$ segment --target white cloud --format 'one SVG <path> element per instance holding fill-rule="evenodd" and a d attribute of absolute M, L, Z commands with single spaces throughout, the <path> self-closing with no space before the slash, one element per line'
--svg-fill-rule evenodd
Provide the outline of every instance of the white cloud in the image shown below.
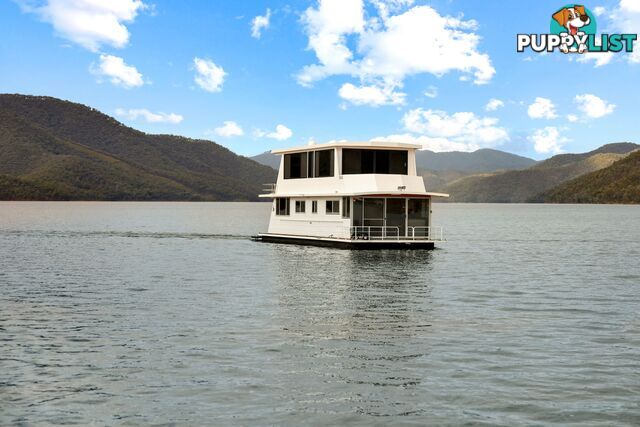
<path fill-rule="evenodd" d="M 335 75 L 347 75 L 359 78 L 362 87 L 376 86 L 391 92 L 400 87 L 407 76 L 428 72 L 439 77 L 455 70 L 473 76 L 476 84 L 483 84 L 491 80 L 495 72 L 488 55 L 478 51 L 480 37 L 472 31 L 477 28 L 477 23 L 471 20 L 465 21 L 458 17 L 443 16 L 430 6 L 417 6 L 408 8 L 414 2 L 407 0 L 372 0 L 379 14 L 366 19 L 363 0 L 319 0 L 317 8 L 311 7 L 304 12 L 302 20 L 308 37 L 308 48 L 314 52 L 318 62 L 304 67 L 296 77 L 300 85 L 309 86 L 321 79 Z"/>
<path fill-rule="evenodd" d="M 536 97 L 536 98 L 533 104 L 529 105 L 528 110 L 528 116 L 533 119 L 554 119 L 558 117 L 555 110 L 555 106 L 550 99 L 540 97 Z"/>
<path fill-rule="evenodd" d="M 613 113 L 616 107 L 616 105 L 610 103 L 592 94 L 584 94 L 582 95 L 577 95 L 574 99 L 574 101 L 577 105 L 579 110 L 588 118 L 600 118 Z"/>
<path fill-rule="evenodd" d="M 636 13 L 640 13 L 640 2 L 639 4 L 637 0 L 620 0 L 620 2 L 619 6 L 621 10 L 625 12 Z"/>
<path fill-rule="evenodd" d="M 594 13 L 598 16 L 606 17 L 609 25 L 606 29 L 608 33 L 628 33 L 635 34 L 640 33 L 640 2 L 637 0 L 620 0 L 617 6 L 607 9 L 603 7 L 597 7 L 593 9 Z M 599 55 L 608 55 L 604 53 L 594 53 L 592 58 L 583 58 L 581 62 L 591 60 L 595 61 L 596 67 L 610 63 L 613 55 L 609 53 L 607 58 L 598 58 Z M 637 40 L 634 44 L 634 51 L 631 53 L 625 53 L 624 56 L 629 63 L 640 63 L 640 50 Z M 602 18 L 598 23 L 605 22 Z"/>
<path fill-rule="evenodd" d="M 403 117 L 402 122 L 407 133 L 375 138 L 375 140 L 408 142 L 420 143 L 425 148 L 435 151 L 473 151 L 481 148 L 492 147 L 510 139 L 506 129 L 498 126 L 498 120 L 494 118 L 478 117 L 472 112 L 458 112 L 450 115 L 444 111 L 426 110 L 419 108 L 407 112 Z"/>
<path fill-rule="evenodd" d="M 194 65 L 196 73 L 194 80 L 199 87 L 208 92 L 221 92 L 225 77 L 227 74 L 222 67 L 218 66 L 211 60 L 194 57 Z"/>
<path fill-rule="evenodd" d="M 137 120 L 138 118 L 142 118 L 149 123 L 164 123 L 177 124 L 183 121 L 183 116 L 175 113 L 164 113 L 162 112 L 154 113 L 146 109 L 130 109 L 126 110 L 119 107 L 116 111 L 116 116 L 131 120 Z"/>
<path fill-rule="evenodd" d="M 90 65 L 90 72 L 98 77 L 98 79 L 107 78 L 112 84 L 129 89 L 135 87 L 142 86 L 144 82 L 142 74 L 133 66 L 126 64 L 122 58 L 111 55 L 101 54 L 99 58 L 99 63 Z"/>
<path fill-rule="evenodd" d="M 234 121 L 224 121 L 222 126 L 218 127 L 214 129 L 214 133 L 219 136 L 228 138 L 230 137 L 243 136 L 244 132 L 242 128 Z"/>
<path fill-rule="evenodd" d="M 569 139 L 560 135 L 560 131 L 555 127 L 544 127 L 546 128 L 536 130 L 532 135 L 528 137 L 529 141 L 533 142 L 535 151 L 539 153 L 551 153 L 556 154 L 562 152 L 562 146 L 566 143 L 570 141 Z"/>
<path fill-rule="evenodd" d="M 107 1 L 91 0 L 45 0 L 35 7 L 34 2 L 27 0 L 18 0 L 24 11 L 35 13 L 45 21 L 51 23 L 57 34 L 66 39 L 94 52 L 98 52 L 102 45 L 108 45 L 119 49 L 127 45 L 130 34 L 125 24 L 133 22 L 140 11 L 148 8 L 141 0 L 111 0 Z"/>
<path fill-rule="evenodd" d="M 504 102 L 501 100 L 494 98 L 493 98 L 489 100 L 490 101 L 486 104 L 485 109 L 487 111 L 495 111 L 500 108 L 504 107 Z"/>
<path fill-rule="evenodd" d="M 254 17 L 251 23 L 251 36 L 257 39 L 261 39 L 262 31 L 268 29 L 270 25 L 271 10 L 267 8 L 265 15 L 261 16 L 259 15 Z"/>
<path fill-rule="evenodd" d="M 340 97 L 355 105 L 368 105 L 372 106 L 391 105 L 403 105 L 405 102 L 406 94 L 401 92 L 396 92 L 393 86 L 385 87 L 381 87 L 373 85 L 369 86 L 360 86 L 358 87 L 350 83 L 343 84 L 338 93 Z"/>
<path fill-rule="evenodd" d="M 265 137 L 277 140 L 282 141 L 289 139 L 294 133 L 289 128 L 279 123 L 276 127 L 275 131 L 271 132 L 265 131 L 258 129 L 254 130 L 254 136 L 259 137 Z"/>
<path fill-rule="evenodd" d="M 573 123 L 578 121 L 579 119 L 577 115 L 573 114 L 570 114 L 566 116 L 568 121 Z"/>
<path fill-rule="evenodd" d="M 275 131 L 267 134 L 266 137 L 274 139 L 281 141 L 289 139 L 293 134 L 293 132 L 287 127 L 281 124 L 278 124 Z"/>
<path fill-rule="evenodd" d="M 434 86 L 429 86 L 425 92 L 424 93 L 425 96 L 429 98 L 436 98 L 438 95 L 438 88 Z"/>

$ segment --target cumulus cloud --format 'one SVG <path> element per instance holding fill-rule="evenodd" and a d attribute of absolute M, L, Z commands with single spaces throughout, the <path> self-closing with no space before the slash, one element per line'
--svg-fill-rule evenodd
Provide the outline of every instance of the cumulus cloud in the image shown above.
<path fill-rule="evenodd" d="M 214 133 L 219 136 L 228 138 L 230 137 L 243 136 L 244 132 L 242 128 L 234 121 L 224 121 L 222 126 L 218 127 L 214 129 Z"/>
<path fill-rule="evenodd" d="M 528 110 L 528 116 L 533 119 L 554 119 L 558 117 L 555 110 L 555 106 L 551 100 L 546 98 L 537 97 L 533 104 L 529 105 Z"/>
<path fill-rule="evenodd" d="M 251 36 L 257 39 L 261 39 L 262 31 L 268 29 L 270 25 L 271 10 L 267 8 L 265 15 L 261 16 L 255 16 L 251 22 Z"/>
<path fill-rule="evenodd" d="M 529 141 L 534 142 L 534 148 L 536 152 L 546 154 L 550 153 L 557 154 L 562 152 L 562 146 L 566 143 L 570 141 L 569 139 L 560 135 L 560 131 L 555 127 L 544 127 L 546 128 L 536 130 L 533 134 L 528 137 Z"/>
<path fill-rule="evenodd" d="M 566 116 L 568 121 L 573 123 L 578 121 L 579 119 L 577 115 L 573 114 L 570 114 Z"/>
<path fill-rule="evenodd" d="M 99 57 L 99 63 L 90 65 L 90 72 L 95 75 L 98 79 L 100 81 L 104 78 L 108 79 L 114 85 L 123 87 L 128 89 L 141 86 L 145 83 L 142 74 L 133 66 L 126 64 L 122 58 L 111 55 L 101 54 Z"/>
<path fill-rule="evenodd" d="M 481 148 L 493 147 L 509 139 L 509 134 L 505 128 L 498 126 L 498 118 L 480 117 L 471 112 L 458 112 L 451 114 L 443 111 L 418 109 L 409 110 L 403 117 L 402 122 L 407 133 L 373 138 L 379 141 L 389 141 L 410 142 L 420 144 L 425 148 L 434 151 L 474 151 Z"/>
<path fill-rule="evenodd" d="M 131 120 L 136 120 L 140 118 L 144 119 L 147 123 L 162 123 L 177 124 L 183 121 L 183 116 L 175 113 L 166 113 L 160 112 L 156 113 L 152 112 L 147 109 L 126 109 L 118 108 L 116 111 L 116 116 Z"/>
<path fill-rule="evenodd" d="M 395 91 L 393 86 L 382 87 L 374 85 L 366 86 L 356 86 L 350 83 L 343 84 L 338 93 L 341 98 L 355 105 L 368 105 L 372 106 L 391 105 L 403 105 L 407 94 Z"/>
<path fill-rule="evenodd" d="M 282 141 L 289 139 L 293 134 L 292 130 L 282 124 L 277 124 L 275 131 L 270 132 L 258 129 L 254 130 L 254 136 L 259 137 L 265 137 L 277 140 Z"/>
<path fill-rule="evenodd" d="M 486 104 L 485 109 L 487 111 L 495 111 L 500 108 L 504 107 L 504 102 L 499 99 L 493 98 L 489 100 L 490 101 Z"/>
<path fill-rule="evenodd" d="M 138 14 L 147 7 L 141 0 L 113 0 L 107 1 L 85 0 L 46 0 L 38 5 L 28 0 L 18 0 L 24 11 L 35 13 L 44 21 L 51 23 L 56 33 L 62 37 L 87 49 L 96 52 L 104 45 L 121 48 L 127 45 L 130 35 L 125 24 L 132 23 Z"/>
<path fill-rule="evenodd" d="M 606 13 L 606 9 L 604 7 L 600 6 L 597 6 L 592 9 L 592 10 L 595 15 L 599 17 L 600 16 L 604 15 Z"/>
<path fill-rule="evenodd" d="M 212 60 L 195 57 L 193 62 L 196 74 L 194 80 L 199 87 L 208 92 L 220 92 L 226 75 L 227 75 L 223 68 L 217 65 Z"/>
<path fill-rule="evenodd" d="M 582 95 L 577 95 L 574 99 L 574 101 L 577 105 L 578 110 L 582 112 L 585 117 L 594 119 L 603 117 L 613 113 L 616 107 L 616 105 L 610 103 L 592 94 L 584 94 Z"/>
<path fill-rule="evenodd" d="M 400 87 L 407 76 L 424 73 L 440 76 L 455 71 L 474 76 L 475 84 L 484 84 L 491 80 L 495 72 L 488 55 L 478 50 L 480 38 L 474 31 L 477 27 L 477 22 L 456 17 L 443 16 L 430 6 L 412 6 L 413 1 L 399 0 L 389 1 L 373 0 L 378 15 L 366 19 L 363 0 L 319 0 L 317 7 L 310 7 L 304 13 L 302 18 L 308 38 L 308 48 L 316 54 L 317 63 L 305 66 L 296 76 L 300 85 L 309 86 L 321 79 L 336 75 L 348 75 L 359 79 L 361 87 L 377 86 L 392 91 Z M 386 104 L 397 102 L 395 98 L 389 97 Z"/>

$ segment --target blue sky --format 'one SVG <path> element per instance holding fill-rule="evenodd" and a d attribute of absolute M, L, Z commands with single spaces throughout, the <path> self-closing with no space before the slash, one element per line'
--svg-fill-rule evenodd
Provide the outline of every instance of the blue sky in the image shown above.
<path fill-rule="evenodd" d="M 507 1 L 435 0 L 209 1 L 205 2 L 114 0 L 101 5 L 94 0 L 5 1 L 0 1 L 0 92 L 55 96 L 95 107 L 135 128 L 152 133 L 169 133 L 214 140 L 238 153 L 249 156 L 275 148 L 340 139 L 369 140 L 374 138 L 415 141 L 438 151 L 495 148 L 540 159 L 561 152 L 583 152 L 613 141 L 640 142 L 637 98 L 640 73 L 640 53 L 575 55 L 516 53 L 516 33 L 548 33 L 551 14 L 564 4 L 548 0 L 515 4 Z M 586 5 L 596 16 L 598 31 L 640 33 L 640 0 L 605 0 Z"/>

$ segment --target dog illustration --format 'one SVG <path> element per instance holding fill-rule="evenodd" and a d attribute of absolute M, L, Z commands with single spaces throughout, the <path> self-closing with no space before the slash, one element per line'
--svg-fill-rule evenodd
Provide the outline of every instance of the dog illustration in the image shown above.
<path fill-rule="evenodd" d="M 567 29 L 567 33 L 572 36 L 579 35 L 584 35 L 584 32 L 580 31 L 582 27 L 590 24 L 590 19 L 585 10 L 585 7 L 581 5 L 575 5 L 572 7 L 566 7 L 553 14 L 552 18 L 562 26 Z M 582 53 L 586 52 L 587 48 L 586 44 L 582 43 L 577 47 L 570 47 L 568 43 L 564 43 L 560 46 L 560 50 L 564 53 L 574 52 Z"/>

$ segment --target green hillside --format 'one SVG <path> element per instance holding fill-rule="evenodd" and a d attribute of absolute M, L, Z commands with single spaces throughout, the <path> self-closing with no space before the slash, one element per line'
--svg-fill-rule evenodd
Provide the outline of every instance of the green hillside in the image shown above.
<path fill-rule="evenodd" d="M 0 100 L 0 199 L 7 200 L 256 200 L 263 183 L 273 182 L 276 174 L 272 169 L 240 156 L 213 142 L 168 135 L 150 135 L 128 127 L 90 107 L 53 98 L 2 94 Z"/>
<path fill-rule="evenodd" d="M 598 203 L 635 204 L 640 203 L 640 151 L 636 151 L 607 167 L 598 171 L 586 174 L 556 187 L 536 197 L 537 201 L 555 203 Z"/>
<path fill-rule="evenodd" d="M 536 200 L 538 195 L 565 182 L 580 176 L 609 166 L 640 146 L 629 143 L 618 143 L 605 145 L 591 152 L 579 154 L 564 154 L 555 156 L 526 169 L 468 176 L 457 180 L 445 186 L 442 190 L 450 194 L 450 202 L 524 202 Z"/>

